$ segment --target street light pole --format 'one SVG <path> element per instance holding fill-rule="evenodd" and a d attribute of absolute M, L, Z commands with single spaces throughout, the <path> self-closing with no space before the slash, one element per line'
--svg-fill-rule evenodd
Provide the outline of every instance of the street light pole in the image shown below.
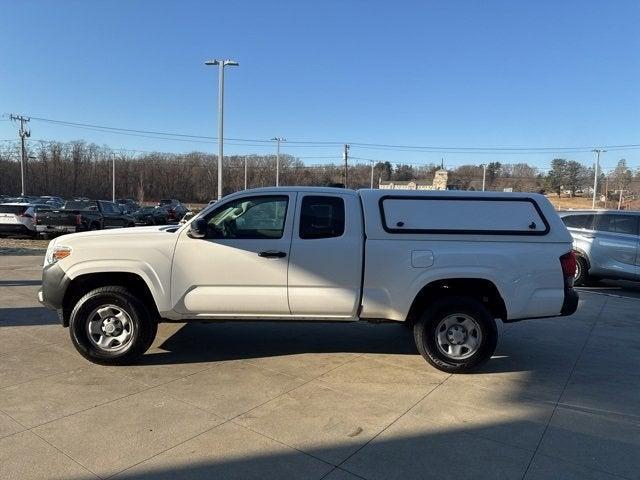
<path fill-rule="evenodd" d="M 593 197 L 592 200 L 592 209 L 595 209 L 596 201 L 597 189 L 599 170 L 600 163 L 599 162 L 600 158 L 600 154 L 607 151 L 603 149 L 593 149 L 592 152 L 596 154 L 596 161 L 594 177 Z"/>
<path fill-rule="evenodd" d="M 115 154 L 112 153 L 112 202 L 116 203 L 115 202 L 115 196 L 116 198 L 115 189 Z"/>
<path fill-rule="evenodd" d="M 247 157 L 245 154 L 244 161 L 244 188 L 246 191 L 247 187 Z"/>
<path fill-rule="evenodd" d="M 373 189 L 374 175 L 374 161 L 371 161 L 371 173 L 370 184 L 370 188 Z"/>
<path fill-rule="evenodd" d="M 276 141 L 277 143 L 276 167 L 276 187 L 280 186 L 279 185 L 279 176 L 280 154 L 280 143 L 282 142 L 286 142 L 286 139 L 281 137 L 274 137 L 270 139 L 272 140 L 270 141 Z"/>
<path fill-rule="evenodd" d="M 219 66 L 218 107 L 218 161 L 217 168 L 218 172 L 217 177 L 217 198 L 219 201 L 222 197 L 222 172 L 223 150 L 223 136 L 224 104 L 224 68 L 227 66 L 239 66 L 238 62 L 231 60 L 212 59 L 205 62 L 205 65 L 212 66 Z"/>
<path fill-rule="evenodd" d="M 483 169 L 483 176 L 482 185 L 482 189 L 483 193 L 485 191 L 486 177 L 487 165 L 485 164 L 482 165 Z"/>

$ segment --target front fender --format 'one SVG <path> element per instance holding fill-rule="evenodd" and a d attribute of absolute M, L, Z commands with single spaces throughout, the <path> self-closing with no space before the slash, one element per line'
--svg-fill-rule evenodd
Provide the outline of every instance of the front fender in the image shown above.
<path fill-rule="evenodd" d="M 101 273 L 114 273 L 118 272 L 135 274 L 142 278 L 149 289 L 159 311 L 169 310 L 168 302 L 169 294 L 162 282 L 159 273 L 148 263 L 140 260 L 130 259 L 97 259 L 82 261 L 71 265 L 65 269 L 66 275 L 72 280 L 83 275 Z"/>

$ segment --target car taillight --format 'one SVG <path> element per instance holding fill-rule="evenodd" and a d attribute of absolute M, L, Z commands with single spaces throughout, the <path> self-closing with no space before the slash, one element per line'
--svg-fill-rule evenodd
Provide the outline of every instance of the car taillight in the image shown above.
<path fill-rule="evenodd" d="M 79 214 L 78 213 L 75 217 L 76 226 L 77 225 L 81 225 L 82 221 L 82 216 Z"/>
<path fill-rule="evenodd" d="M 560 257 L 560 261 L 562 269 L 565 282 L 565 286 L 569 287 L 573 287 L 573 281 L 576 273 L 577 265 L 577 261 L 576 256 L 574 251 L 570 251 Z"/>

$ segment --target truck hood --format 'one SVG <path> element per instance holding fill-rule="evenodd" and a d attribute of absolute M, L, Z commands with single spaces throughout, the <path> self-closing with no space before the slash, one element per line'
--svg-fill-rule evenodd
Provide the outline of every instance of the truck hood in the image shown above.
<path fill-rule="evenodd" d="M 61 244 L 68 242 L 74 242 L 92 237 L 96 240 L 104 239 L 109 241 L 114 240 L 124 240 L 130 239 L 136 241 L 140 241 L 141 236 L 161 233 L 165 235 L 170 235 L 173 233 L 166 230 L 173 230 L 180 227 L 175 225 L 163 225 L 161 226 L 131 227 L 132 228 L 120 228 L 104 230 L 97 230 L 75 233 L 62 236 L 57 239 L 56 243 Z"/>
<path fill-rule="evenodd" d="M 57 263 L 71 279 L 79 275 L 107 271 L 128 272 L 140 275 L 148 284 L 153 283 L 162 290 L 159 279 L 170 277 L 173 254 L 179 235 L 165 230 L 177 228 L 173 226 L 151 226 L 86 232 L 64 235 L 53 240 L 49 245 L 48 252 L 59 245 L 71 248 L 71 254 Z"/>

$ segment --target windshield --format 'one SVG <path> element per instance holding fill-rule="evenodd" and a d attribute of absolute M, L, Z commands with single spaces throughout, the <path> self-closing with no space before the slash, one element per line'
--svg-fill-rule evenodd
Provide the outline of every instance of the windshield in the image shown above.
<path fill-rule="evenodd" d="M 93 201 L 69 201 L 65 203 L 64 208 L 66 210 L 73 210 L 94 211 L 98 211 L 97 203 Z"/>
<path fill-rule="evenodd" d="M 144 207 L 139 210 L 138 209 L 138 213 L 150 213 L 154 211 L 156 207 Z"/>

